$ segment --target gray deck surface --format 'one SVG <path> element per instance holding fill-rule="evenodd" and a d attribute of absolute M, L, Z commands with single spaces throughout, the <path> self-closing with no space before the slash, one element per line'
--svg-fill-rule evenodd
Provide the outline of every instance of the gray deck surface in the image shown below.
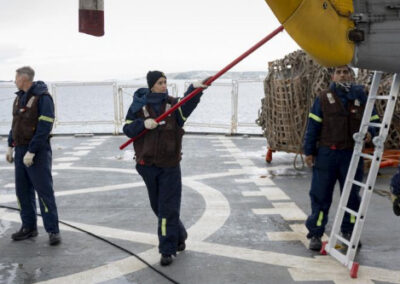
<path fill-rule="evenodd" d="M 157 220 L 150 208 L 146 188 L 134 168 L 132 147 L 121 152 L 117 147 L 127 139 L 122 136 L 101 136 L 85 137 L 59 136 L 52 139 L 54 184 L 60 219 L 105 238 L 139 255 L 154 266 L 180 283 L 400 283 L 400 219 L 391 213 L 390 200 L 374 193 L 361 239 L 363 246 L 356 259 L 360 264 L 358 279 L 351 279 L 348 270 L 330 256 L 322 256 L 307 249 L 308 244 L 304 222 L 310 211 L 308 192 L 312 173 L 308 168 L 297 172 L 293 167 L 293 154 L 275 153 L 271 165 L 264 162 L 266 139 L 253 137 L 230 137 L 214 135 L 186 135 L 184 139 L 182 167 L 183 183 L 183 195 L 181 217 L 188 230 L 187 250 L 178 254 L 170 267 L 160 267 L 156 231 Z M 62 225 L 61 230 L 63 241 L 58 247 L 50 247 L 40 219 L 39 237 L 19 242 L 12 241 L 9 236 L 20 228 L 18 212 L 0 208 L 0 283 L 170 283 L 135 258 L 120 250 L 91 236 Z M 16 207 L 13 167 L 0 158 L 0 205 Z M 389 178 L 395 169 L 383 169 L 375 187 L 388 190 Z M 331 210 L 328 234 L 332 224 L 339 196 L 337 188 Z M 4 157 L 6 141 L 3 137 L 0 150 L 0 157 Z"/>

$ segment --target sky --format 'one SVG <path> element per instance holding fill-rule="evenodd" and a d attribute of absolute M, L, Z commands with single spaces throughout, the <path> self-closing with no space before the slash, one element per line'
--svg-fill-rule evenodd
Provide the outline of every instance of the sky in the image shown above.
<path fill-rule="evenodd" d="M 29 64 L 36 70 L 36 80 L 53 81 L 81 81 L 126 80 L 145 76 L 148 70 L 161 70 L 168 73 L 198 70 L 220 70 L 280 25 L 264 0 L 170 0 L 166 1 L 156 0 L 105 0 L 105 37 L 94 37 L 78 32 L 78 0 L 0 0 L 0 80 L 14 80 L 15 69 Z M 299 48 L 295 42 L 284 31 L 236 66 L 230 71 L 267 71 L 268 62 L 279 58 Z"/>

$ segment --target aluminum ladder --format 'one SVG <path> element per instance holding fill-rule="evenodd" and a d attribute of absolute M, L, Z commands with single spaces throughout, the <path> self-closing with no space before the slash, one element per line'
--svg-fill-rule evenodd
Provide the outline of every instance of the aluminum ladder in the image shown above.
<path fill-rule="evenodd" d="M 321 254 L 329 254 L 345 266 L 350 269 L 350 277 L 357 278 L 359 263 L 354 261 L 360 238 L 364 224 L 367 211 L 373 192 L 377 175 L 384 150 L 384 143 L 388 134 L 389 129 L 399 92 L 400 82 L 400 74 L 395 74 L 389 95 L 378 96 L 377 94 L 382 75 L 382 72 L 375 72 L 359 131 L 352 136 L 355 141 L 354 150 L 351 161 L 333 225 L 331 234 L 328 243 L 324 242 L 321 250 Z M 340 234 L 340 229 L 344 216 L 346 212 L 350 214 L 356 218 L 354 228 L 350 240 L 343 238 Z M 374 137 L 372 141 L 375 147 L 373 155 L 362 153 L 365 136 L 369 127 L 374 127 L 379 128 L 379 135 Z M 365 183 L 361 182 L 355 181 L 355 177 L 356 171 L 360 158 L 371 160 L 371 166 Z M 361 190 L 361 201 L 358 213 L 347 207 L 348 202 L 351 189 L 353 185 L 359 186 Z M 387 102 L 383 118 L 381 123 L 374 123 L 370 122 L 374 106 L 376 100 L 386 100 Z M 346 252 L 340 251 L 341 244 L 345 244 L 347 248 Z"/>

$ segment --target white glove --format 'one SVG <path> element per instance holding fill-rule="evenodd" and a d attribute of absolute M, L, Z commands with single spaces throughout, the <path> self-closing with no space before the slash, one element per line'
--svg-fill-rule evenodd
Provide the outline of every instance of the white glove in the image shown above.
<path fill-rule="evenodd" d="M 208 87 L 209 86 L 203 83 L 205 81 L 196 81 L 192 83 L 192 84 L 195 89 L 200 88 L 207 89 Z"/>
<path fill-rule="evenodd" d="M 157 127 L 158 125 L 158 124 L 154 119 L 150 118 L 149 118 L 145 120 L 144 123 L 145 128 L 151 130 Z"/>
<path fill-rule="evenodd" d="M 23 164 L 24 162 L 25 166 L 29 167 L 33 165 L 33 161 L 35 154 L 28 151 L 25 155 L 23 159 Z"/>
<path fill-rule="evenodd" d="M 6 154 L 6 160 L 10 163 L 12 163 L 14 161 L 13 156 L 13 147 L 8 147 Z"/>

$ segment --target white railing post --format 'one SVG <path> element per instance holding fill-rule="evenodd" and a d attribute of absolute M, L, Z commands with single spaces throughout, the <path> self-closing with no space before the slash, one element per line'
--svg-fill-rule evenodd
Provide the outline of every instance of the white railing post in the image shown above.
<path fill-rule="evenodd" d="M 114 135 L 118 135 L 119 133 L 120 120 L 119 119 L 119 112 L 118 95 L 117 84 L 115 81 L 113 84 L 113 90 L 114 108 Z"/>
<path fill-rule="evenodd" d="M 235 134 L 237 133 L 238 121 L 238 81 L 236 80 L 232 80 L 231 99 L 231 135 Z"/>

